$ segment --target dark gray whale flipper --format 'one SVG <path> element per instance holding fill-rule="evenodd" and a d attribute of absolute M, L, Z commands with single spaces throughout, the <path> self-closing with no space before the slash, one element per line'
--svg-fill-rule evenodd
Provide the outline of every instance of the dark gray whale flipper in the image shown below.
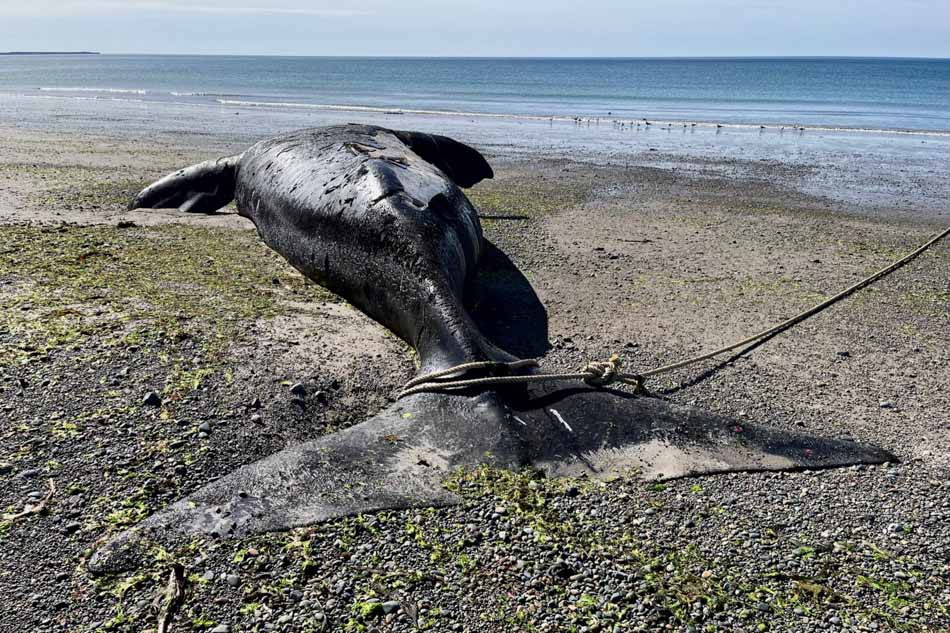
<path fill-rule="evenodd" d="M 404 398 L 371 419 L 343 431 L 291 447 L 223 477 L 111 541 L 89 561 L 90 572 L 108 572 L 135 565 L 136 556 L 150 541 L 166 542 L 183 533 L 226 537 L 286 529 L 371 510 L 457 503 L 458 499 L 441 485 L 454 469 L 485 464 L 513 470 L 531 466 L 553 476 L 588 476 L 604 479 L 631 474 L 652 480 L 730 471 L 817 468 L 895 460 L 891 454 L 870 446 L 766 428 L 654 399 L 572 383 L 543 383 L 472 393 L 423 393 Z M 491 169 L 477 151 L 444 137 L 352 125 L 301 131 L 259 143 L 235 159 L 204 163 L 163 179 L 139 195 L 136 205 L 183 204 L 190 210 L 209 209 L 233 191 L 239 212 L 253 221 L 264 240 L 305 275 L 338 294 L 401 337 L 419 353 L 421 371 L 428 372 L 471 361 L 513 359 L 480 331 L 464 306 L 463 293 L 485 248 L 476 211 L 458 187 L 491 176 Z"/>
<path fill-rule="evenodd" d="M 468 188 L 483 180 L 492 178 L 494 174 L 489 164 L 477 150 L 447 137 L 417 132 L 395 131 L 395 136 L 405 143 L 410 149 L 424 160 L 437 167 L 442 171 L 459 187 Z"/>
<path fill-rule="evenodd" d="M 130 205 L 129 209 L 146 208 L 177 208 L 183 212 L 207 214 L 212 214 L 230 203 L 234 198 L 236 171 L 240 155 L 214 160 L 206 161 L 170 174 L 149 186 L 137 195 Z"/>

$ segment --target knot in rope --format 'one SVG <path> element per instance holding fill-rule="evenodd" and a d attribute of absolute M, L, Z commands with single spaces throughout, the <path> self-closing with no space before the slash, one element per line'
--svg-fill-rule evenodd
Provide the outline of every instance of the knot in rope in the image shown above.
<path fill-rule="evenodd" d="M 582 379 L 586 384 L 599 387 L 606 386 L 616 381 L 622 377 L 620 371 L 622 363 L 619 355 L 614 354 L 606 361 L 593 361 L 588 363 L 581 371 L 586 376 Z"/>

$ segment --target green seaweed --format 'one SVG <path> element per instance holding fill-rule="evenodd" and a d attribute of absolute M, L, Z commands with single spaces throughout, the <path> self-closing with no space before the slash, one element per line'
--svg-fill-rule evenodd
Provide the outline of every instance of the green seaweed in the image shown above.
<path fill-rule="evenodd" d="M 228 345 L 243 334 L 249 322 L 290 312 L 290 302 L 335 300 L 331 294 L 306 280 L 261 243 L 253 231 L 173 225 L 152 228 L 82 227 L 69 226 L 47 227 L 15 225 L 0 228 L 0 366 L 28 363 L 45 359 L 56 350 L 77 348 L 94 339 L 100 347 L 178 344 L 192 338 L 200 345 L 198 358 L 187 361 L 171 359 L 174 368 L 166 392 L 175 393 L 196 388 L 206 379 Z"/>

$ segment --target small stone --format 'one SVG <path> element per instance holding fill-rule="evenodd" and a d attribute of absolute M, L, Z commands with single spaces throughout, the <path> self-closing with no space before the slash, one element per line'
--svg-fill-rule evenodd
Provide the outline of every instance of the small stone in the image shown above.
<path fill-rule="evenodd" d="M 887 400 L 883 400 L 879 402 L 879 407 L 883 409 L 894 409 L 896 408 L 896 404 L 892 401 Z"/>
<path fill-rule="evenodd" d="M 220 624 L 211 629 L 210 633 L 230 633 L 232 628 L 227 624 Z"/>
<path fill-rule="evenodd" d="M 12 472 L 14 467 L 12 463 L 2 462 L 0 465 L 0 475 L 6 475 Z"/>
<path fill-rule="evenodd" d="M 298 397 L 305 397 L 307 394 L 307 390 L 305 386 L 301 383 L 296 383 L 290 387 L 290 392 L 291 394 Z"/>
<path fill-rule="evenodd" d="M 202 422 L 198 427 L 198 431 L 200 432 L 207 433 L 205 434 L 210 433 L 211 429 L 211 427 L 210 423 L 206 421 L 207 422 Z"/>
<path fill-rule="evenodd" d="M 36 468 L 32 469 L 27 469 L 22 471 L 16 475 L 16 479 L 31 479 L 36 477 L 41 474 L 41 470 Z"/>
<path fill-rule="evenodd" d="M 145 406 L 156 407 L 161 406 L 162 400 L 158 393 L 154 391 L 149 391 L 143 399 L 143 403 Z"/>
<path fill-rule="evenodd" d="M 63 531 L 66 534 L 72 534 L 80 530 L 82 526 L 80 522 L 70 522 L 64 526 Z"/>
<path fill-rule="evenodd" d="M 232 587 L 238 587 L 240 583 L 240 577 L 236 574 L 229 574 L 225 577 L 226 583 Z"/>
<path fill-rule="evenodd" d="M 202 579 L 206 581 L 211 581 L 214 579 L 215 575 L 213 571 L 212 570 L 208 570 L 202 575 Z"/>
<path fill-rule="evenodd" d="M 262 417 L 260 414 L 256 413 L 252 415 L 250 419 L 252 423 L 254 423 L 258 424 L 262 423 Z"/>
<path fill-rule="evenodd" d="M 394 612 L 400 607 L 400 603 L 397 601 L 387 601 L 383 602 L 381 606 L 384 614 L 389 614 Z"/>
<path fill-rule="evenodd" d="M 253 409 L 258 409 L 262 408 L 262 403 L 259 397 L 255 397 L 251 402 L 249 406 Z"/>

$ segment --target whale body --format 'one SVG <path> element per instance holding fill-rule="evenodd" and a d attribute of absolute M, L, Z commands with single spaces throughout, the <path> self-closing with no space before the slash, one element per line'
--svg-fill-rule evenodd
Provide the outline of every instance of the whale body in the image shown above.
<path fill-rule="evenodd" d="M 828 439 L 736 420 L 658 399 L 574 382 L 552 382 L 491 389 L 412 394 L 395 402 L 377 415 L 348 429 L 293 446 L 243 467 L 201 489 L 117 537 L 96 553 L 87 566 L 95 573 L 132 567 L 144 543 L 192 533 L 225 538 L 303 526 L 332 518 L 381 509 L 453 504 L 460 499 L 441 485 L 447 474 L 460 467 L 535 468 L 550 476 L 611 478 L 631 475 L 651 480 L 733 471 L 819 468 L 897 460 L 885 450 L 851 441 Z M 304 275 L 336 293 L 399 336 L 419 353 L 420 374 L 477 361 L 511 362 L 516 358 L 485 337 L 465 307 L 465 292 L 477 272 L 485 247 L 477 211 L 461 190 L 493 176 L 490 165 L 475 149 L 445 137 L 358 124 L 298 131 L 258 143 L 240 155 L 210 161 L 173 173 L 142 191 L 131 205 L 136 208 L 177 207 L 186 212 L 213 213 L 234 199 L 239 213 L 252 221 L 265 242 Z"/>

